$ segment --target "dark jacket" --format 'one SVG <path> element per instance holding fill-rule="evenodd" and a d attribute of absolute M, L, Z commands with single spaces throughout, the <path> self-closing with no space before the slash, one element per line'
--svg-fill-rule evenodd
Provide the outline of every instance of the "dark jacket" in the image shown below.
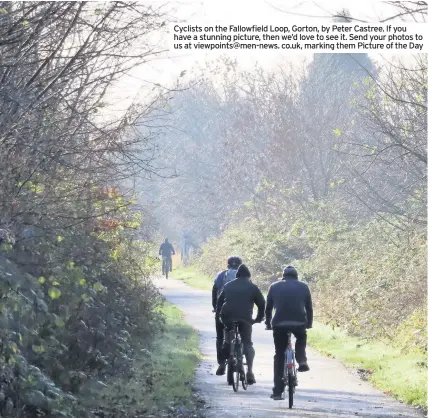
<path fill-rule="evenodd" d="M 161 255 L 165 257 L 169 257 L 173 254 L 175 254 L 175 251 L 171 243 L 169 242 L 165 243 L 165 242 L 161 244 L 159 251 L 159 255 Z"/>
<path fill-rule="evenodd" d="M 258 307 L 258 311 L 255 321 L 260 323 L 264 318 L 265 300 L 259 288 L 248 278 L 238 278 L 226 284 L 217 301 L 216 314 L 222 318 L 226 318 L 251 322 L 253 313 L 254 304 Z"/>
<path fill-rule="evenodd" d="M 221 271 L 223 272 L 218 273 L 214 282 L 212 290 L 212 303 L 213 309 L 216 309 L 217 303 L 218 298 L 220 295 L 219 291 L 221 290 L 221 285 L 225 274 L 227 270 Z"/>
<path fill-rule="evenodd" d="M 269 289 L 267 297 L 266 312 L 266 319 L 265 324 L 274 326 L 304 326 L 307 328 L 312 328 L 313 312 L 310 290 L 306 284 L 293 277 L 286 277 L 286 278 L 272 284 Z M 272 321 L 272 309 L 275 309 L 275 314 Z"/>

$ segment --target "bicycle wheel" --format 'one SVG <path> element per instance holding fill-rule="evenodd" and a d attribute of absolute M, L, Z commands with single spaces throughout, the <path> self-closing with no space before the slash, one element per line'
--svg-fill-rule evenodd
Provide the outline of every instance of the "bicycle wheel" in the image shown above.
<path fill-rule="evenodd" d="M 233 389 L 236 393 L 237 392 L 239 388 L 240 374 L 238 367 L 235 367 L 234 374 L 233 385 Z"/>
<path fill-rule="evenodd" d="M 290 410 L 293 406 L 294 395 L 295 385 L 295 377 L 291 368 L 288 371 L 288 386 L 289 408 Z"/>
<path fill-rule="evenodd" d="M 241 381 L 243 389 L 246 390 L 247 390 L 248 385 L 245 371 L 244 367 L 242 367 L 241 377 Z"/>
<path fill-rule="evenodd" d="M 233 379 L 233 358 L 229 357 L 227 361 L 227 379 L 228 385 L 232 385 Z"/>
<path fill-rule="evenodd" d="M 234 347 L 234 353 L 233 374 L 233 389 L 236 393 L 237 392 L 239 388 L 240 374 L 240 360 L 239 345 L 238 341 L 235 340 Z"/>

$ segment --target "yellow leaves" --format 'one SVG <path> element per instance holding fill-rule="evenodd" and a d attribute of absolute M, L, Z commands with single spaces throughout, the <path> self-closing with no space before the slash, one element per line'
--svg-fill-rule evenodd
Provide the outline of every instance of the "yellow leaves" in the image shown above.
<path fill-rule="evenodd" d="M 69 269 L 73 269 L 75 266 L 75 265 L 74 261 L 69 261 L 67 265 L 68 270 Z"/>
<path fill-rule="evenodd" d="M 86 280 L 83 278 L 79 280 L 79 285 L 83 287 L 84 286 L 86 285 Z"/>
<path fill-rule="evenodd" d="M 17 185 L 20 188 L 24 187 L 30 191 L 36 194 L 42 194 L 45 188 L 43 184 L 38 183 L 30 181 L 25 181 L 27 182 L 18 182 Z"/>
<path fill-rule="evenodd" d="M 337 137 L 341 136 L 342 133 L 340 129 L 338 128 L 337 128 L 332 131 L 334 135 L 339 136 Z"/>
<path fill-rule="evenodd" d="M 88 294 L 85 293 L 81 295 L 82 300 L 86 302 L 89 302 L 90 298 Z"/>
<path fill-rule="evenodd" d="M 63 319 L 59 317 L 56 317 L 55 320 L 55 325 L 60 328 L 64 327 L 65 325 L 65 323 Z"/>
<path fill-rule="evenodd" d="M 0 246 L 0 250 L 4 251 L 2 252 L 7 252 L 11 250 L 13 248 L 12 244 L 8 243 L 2 243 Z"/>
<path fill-rule="evenodd" d="M 58 288 L 52 287 L 48 290 L 49 297 L 53 300 L 57 299 L 61 296 L 61 292 Z"/>
<path fill-rule="evenodd" d="M 271 187 L 272 185 L 271 181 L 270 183 L 265 177 L 263 180 L 263 186 L 267 188 Z"/>
<path fill-rule="evenodd" d="M 10 344 L 9 342 L 9 348 L 15 355 L 18 351 L 18 347 L 16 343 L 15 342 L 11 342 Z"/>
<path fill-rule="evenodd" d="M 369 99 L 375 99 L 376 95 L 375 96 L 376 91 L 376 87 L 375 86 L 371 88 L 371 89 L 366 92 L 366 97 Z"/>
<path fill-rule="evenodd" d="M 41 276 L 39 279 L 39 283 L 42 284 L 44 284 L 46 281 L 45 277 Z"/>
<path fill-rule="evenodd" d="M 372 84 L 373 82 L 373 81 L 372 77 L 368 76 L 366 77 L 365 77 L 363 81 L 364 85 L 368 85 L 367 86 Z"/>
<path fill-rule="evenodd" d="M 119 257 L 119 249 L 117 248 L 113 250 L 111 254 L 111 258 L 115 261 L 117 262 Z"/>
<path fill-rule="evenodd" d="M 57 236 L 57 242 L 60 243 L 64 240 L 64 237 L 60 236 Z"/>
<path fill-rule="evenodd" d="M 93 286 L 93 289 L 98 292 L 101 292 L 105 290 L 105 288 L 100 282 L 96 282 Z"/>
<path fill-rule="evenodd" d="M 132 229 L 138 229 L 141 225 L 142 224 L 138 221 L 129 221 L 126 223 L 126 227 Z"/>
<path fill-rule="evenodd" d="M 37 345 L 33 344 L 32 346 L 32 350 L 36 353 L 40 354 L 45 352 L 45 350 L 43 346 L 44 345 Z"/>
<path fill-rule="evenodd" d="M 0 14 L 8 14 L 8 11 L 6 9 L 2 8 L 0 8 Z"/>

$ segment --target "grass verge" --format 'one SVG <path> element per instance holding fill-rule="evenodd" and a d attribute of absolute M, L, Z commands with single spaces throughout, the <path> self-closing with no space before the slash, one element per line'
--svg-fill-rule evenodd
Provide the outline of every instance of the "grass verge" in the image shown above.
<path fill-rule="evenodd" d="M 426 411 L 427 407 L 427 362 L 423 354 L 416 352 L 410 352 L 404 353 L 388 344 L 380 342 L 365 342 L 357 338 L 349 336 L 339 330 L 317 323 L 308 333 L 308 344 L 324 354 L 342 361 L 347 366 L 365 370 L 364 374 L 372 384 L 380 389 L 385 393 L 394 397 L 408 404 L 419 407 Z"/>
<path fill-rule="evenodd" d="M 204 290 L 212 290 L 214 278 L 205 275 L 198 272 L 192 267 L 181 267 L 174 270 L 171 274 L 171 276 L 176 279 L 181 280 L 192 287 Z"/>
<path fill-rule="evenodd" d="M 165 317 L 165 329 L 156 339 L 150 352 L 144 348 L 140 348 L 135 367 L 135 375 L 130 379 L 117 379 L 102 390 L 101 396 L 103 400 L 102 412 L 104 417 L 173 417 L 188 416 L 189 411 L 196 411 L 197 399 L 192 389 L 196 369 L 200 360 L 199 341 L 199 336 L 195 330 L 184 321 L 183 314 L 178 308 L 165 301 L 162 311 Z"/>

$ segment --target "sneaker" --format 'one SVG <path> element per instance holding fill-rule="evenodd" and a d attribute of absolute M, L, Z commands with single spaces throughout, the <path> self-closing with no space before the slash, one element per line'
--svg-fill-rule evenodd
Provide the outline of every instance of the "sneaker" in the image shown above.
<path fill-rule="evenodd" d="M 308 366 L 307 362 L 301 362 L 299 365 L 299 366 L 297 370 L 300 372 L 305 372 L 310 370 L 309 366 Z"/>
<path fill-rule="evenodd" d="M 276 400 L 281 400 L 283 399 L 282 394 L 278 394 L 272 393 L 270 396 L 271 399 Z"/>
<path fill-rule="evenodd" d="M 248 385 L 251 385 L 256 383 L 255 377 L 253 373 L 254 372 L 247 372 L 246 376 Z"/>
<path fill-rule="evenodd" d="M 220 364 L 218 367 L 217 372 L 216 370 L 216 375 L 219 376 L 223 376 L 225 373 L 226 369 L 226 365 L 224 364 Z"/>

